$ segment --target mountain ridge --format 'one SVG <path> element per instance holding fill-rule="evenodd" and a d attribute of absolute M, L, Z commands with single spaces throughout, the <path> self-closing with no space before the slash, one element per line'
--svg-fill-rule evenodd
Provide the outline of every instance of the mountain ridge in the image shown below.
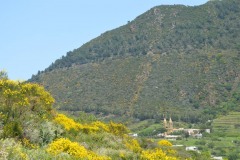
<path fill-rule="evenodd" d="M 208 33 L 213 29 L 222 29 L 217 26 L 215 27 L 203 24 L 201 21 L 205 23 L 213 23 L 218 20 L 213 19 L 217 16 L 225 19 L 222 9 L 219 13 L 216 9 L 223 7 L 227 8 L 226 13 L 231 12 L 239 12 L 239 5 L 234 4 L 238 2 L 232 0 L 230 5 L 228 1 L 224 1 L 224 6 L 222 1 L 210 1 L 203 5 L 196 7 L 189 7 L 181 5 L 167 6 L 160 6 L 154 7 L 140 16 L 136 17 L 136 19 L 123 26 L 104 33 L 100 36 L 88 42 L 79 48 L 72 51 L 68 52 L 66 56 L 63 56 L 61 60 L 58 60 L 46 70 L 50 70 L 56 67 L 68 67 L 72 64 L 82 64 L 109 57 L 117 56 L 146 54 L 149 51 L 153 50 L 154 53 L 159 52 L 161 53 L 170 52 L 175 49 L 174 53 L 178 51 L 174 47 L 170 48 L 169 43 L 163 43 L 161 39 L 158 39 L 157 35 L 161 35 L 164 40 L 168 40 L 172 43 L 179 40 L 175 38 L 171 38 L 172 35 L 166 32 L 170 31 L 179 36 L 176 38 L 181 38 L 182 35 L 186 34 L 186 30 L 190 28 L 196 28 L 193 38 L 195 43 L 199 42 L 199 44 L 203 45 L 212 43 L 214 37 L 210 39 L 206 39 Z M 189 37 L 180 45 L 184 46 L 183 50 L 191 50 L 192 47 L 201 49 L 205 46 L 198 46 L 195 44 L 191 45 Z M 145 45 L 139 48 L 135 47 L 138 42 Z M 220 42 L 214 45 L 218 47 L 224 48 Z M 151 41 L 146 42 L 147 36 L 151 36 Z M 123 48 L 116 45 L 119 40 L 121 46 L 126 46 Z M 217 11 L 212 14 L 208 14 L 214 9 Z M 153 46 L 156 41 L 160 41 L 157 45 Z M 141 19 L 144 19 L 144 23 L 141 23 Z M 165 34 L 161 34 L 161 28 Z M 103 47 L 99 46 L 100 41 Z M 239 27 L 238 23 L 235 29 Z M 133 42 L 136 41 L 134 45 L 132 45 Z M 228 3 L 229 8 L 226 7 Z M 228 27 L 227 25 L 222 27 Z M 203 40 L 206 43 L 202 43 Z M 152 41 L 153 45 L 150 45 Z M 184 17 L 184 19 L 180 18 Z M 117 34 L 113 33 L 117 32 Z"/>
<path fill-rule="evenodd" d="M 93 111 L 106 114 L 126 115 L 142 119 L 162 117 L 164 113 L 171 112 L 173 119 L 177 119 L 197 121 L 204 119 L 205 110 L 212 107 L 223 108 L 223 103 L 230 100 L 235 106 L 229 109 L 236 109 L 240 88 L 237 80 L 239 76 L 240 46 L 240 24 L 238 20 L 240 16 L 240 6 L 239 2 L 235 0 L 228 1 L 210 1 L 203 5 L 191 7 L 181 5 L 167 6 L 160 6 L 154 7 L 127 24 L 114 30 L 108 31 L 79 48 L 67 53 L 67 55 L 57 60 L 43 72 L 39 72 L 39 74 L 32 77 L 31 81 L 37 82 L 42 84 L 52 93 L 61 109 L 70 110 L 83 110 L 87 112 Z"/>

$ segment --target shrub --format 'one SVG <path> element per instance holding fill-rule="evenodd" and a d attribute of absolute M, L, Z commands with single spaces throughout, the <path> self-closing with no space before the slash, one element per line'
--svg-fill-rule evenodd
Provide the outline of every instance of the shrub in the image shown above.
<path fill-rule="evenodd" d="M 25 124 L 24 131 L 24 137 L 26 138 L 32 143 L 38 144 L 42 146 L 47 144 L 49 143 L 56 138 L 60 137 L 63 133 L 64 131 L 61 126 L 49 121 L 38 122 L 35 120 L 29 120 L 29 122 Z"/>
<path fill-rule="evenodd" d="M 73 120 L 74 119 L 69 118 L 63 114 L 57 114 L 57 115 L 54 119 L 55 122 L 61 125 L 65 128 L 65 130 L 69 131 L 71 129 L 78 130 L 83 127 L 81 126 L 83 125 L 81 125 Z"/>
<path fill-rule="evenodd" d="M 111 158 L 104 156 L 99 156 L 94 153 L 95 152 L 89 151 L 82 146 L 80 145 L 76 142 L 72 142 L 68 139 L 64 138 L 60 138 L 54 141 L 50 144 L 49 145 L 47 149 L 47 152 L 54 155 L 58 155 L 62 153 L 66 153 L 70 155 L 75 158 L 85 159 L 92 160 L 108 160 Z"/>
<path fill-rule="evenodd" d="M 23 133 L 23 131 L 22 127 L 20 123 L 15 121 L 11 121 L 13 122 L 10 122 L 4 125 L 3 130 L 3 137 L 5 138 L 9 138 L 16 137 L 21 138 Z"/>
<path fill-rule="evenodd" d="M 177 158 L 175 157 L 167 156 L 167 154 L 160 149 L 156 149 L 154 150 L 147 150 L 142 152 L 141 157 L 142 160 L 177 160 Z"/>
<path fill-rule="evenodd" d="M 3 159 L 20 160 L 18 159 L 23 160 L 28 159 L 28 155 L 24 152 L 23 153 L 23 149 L 20 143 L 17 143 L 14 139 L 8 138 L 7 138 L 3 140 L 0 140 L 0 159 Z"/>
<path fill-rule="evenodd" d="M 125 140 L 125 144 L 127 148 L 136 153 L 137 153 L 142 151 L 142 147 L 141 149 L 139 142 L 135 139 L 128 138 Z"/>
<path fill-rule="evenodd" d="M 129 132 L 129 131 L 126 126 L 120 123 L 119 124 L 111 122 L 110 121 L 109 127 L 110 133 L 111 133 L 118 136 L 122 136 L 127 133 Z"/>
<path fill-rule="evenodd" d="M 166 140 L 161 140 L 157 143 L 161 146 L 164 147 L 171 147 L 172 145 L 172 143 Z"/>

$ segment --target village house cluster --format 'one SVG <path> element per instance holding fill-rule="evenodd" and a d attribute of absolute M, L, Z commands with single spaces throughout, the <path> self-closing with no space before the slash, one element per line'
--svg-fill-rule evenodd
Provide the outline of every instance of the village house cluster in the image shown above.
<path fill-rule="evenodd" d="M 166 132 L 164 133 L 159 133 L 158 136 L 161 137 L 162 137 L 169 140 L 177 140 L 178 138 L 182 138 L 182 135 L 180 134 L 178 135 L 173 133 L 184 133 L 189 136 L 200 139 L 203 136 L 201 132 L 203 130 L 199 129 L 195 129 L 191 128 L 187 129 L 183 128 L 174 128 L 173 122 L 171 117 L 170 117 L 168 122 L 166 118 L 164 118 L 163 123 L 163 125 L 166 130 Z M 210 129 L 206 129 L 204 130 L 206 133 L 210 133 Z"/>

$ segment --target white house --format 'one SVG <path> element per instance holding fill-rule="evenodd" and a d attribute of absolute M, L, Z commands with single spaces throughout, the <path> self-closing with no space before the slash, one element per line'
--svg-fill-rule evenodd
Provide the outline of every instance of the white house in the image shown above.
<path fill-rule="evenodd" d="M 197 134 L 193 135 L 195 138 L 200 139 L 204 136 L 200 133 Z"/>
<path fill-rule="evenodd" d="M 182 137 L 179 135 L 165 135 L 165 139 L 172 140 L 177 140 L 175 139 Z"/>
<path fill-rule="evenodd" d="M 190 147 L 186 147 L 186 151 L 198 151 L 198 148 L 195 146 L 188 146 Z"/>
<path fill-rule="evenodd" d="M 212 159 L 215 160 L 223 160 L 223 157 L 219 157 L 213 156 Z"/>
<path fill-rule="evenodd" d="M 138 134 L 136 133 L 129 133 L 129 136 L 136 137 L 138 137 Z"/>
<path fill-rule="evenodd" d="M 210 132 L 210 129 L 205 129 L 205 132 L 210 134 L 211 130 Z"/>

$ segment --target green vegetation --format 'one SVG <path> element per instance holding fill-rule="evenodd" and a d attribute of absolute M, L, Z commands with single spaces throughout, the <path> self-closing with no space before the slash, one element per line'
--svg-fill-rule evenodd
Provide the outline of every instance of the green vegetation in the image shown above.
<path fill-rule="evenodd" d="M 240 112 L 231 112 L 231 113 L 225 116 L 220 117 L 214 120 L 213 123 L 213 127 L 214 133 L 218 135 L 220 137 L 235 137 L 239 136 L 240 128 L 240 123 L 239 125 L 240 119 Z"/>
<path fill-rule="evenodd" d="M 9 159 L 63 159 L 91 159 L 90 157 L 106 159 L 155 159 L 159 159 L 159 155 L 167 157 L 171 160 L 180 159 L 210 159 L 210 155 L 222 156 L 231 160 L 240 159 L 239 150 L 240 91 L 240 22 L 240 4 L 238 0 L 223 0 L 221 1 L 212 1 L 200 6 L 190 7 L 178 5 L 170 6 L 158 6 L 153 8 L 126 25 L 105 33 L 59 59 L 45 70 L 32 77 L 28 82 L 35 82 L 44 86 L 49 93 L 37 84 L 15 82 L 8 79 L 6 72 L 0 71 L 0 137 L 0 154 Z M 183 132 L 174 133 L 183 136 L 172 142 L 176 145 L 180 144 L 184 147 L 168 148 L 170 143 L 158 143 L 159 139 L 156 135 L 166 131 L 162 124 L 162 118 L 171 115 L 176 128 L 188 128 L 211 129 L 211 134 L 203 133 L 203 139 L 196 139 Z M 112 120 L 125 123 L 134 133 L 138 133 L 141 137 L 135 139 L 127 135 L 129 131 L 123 124 L 110 121 Z M 197 146 L 200 152 L 186 151 L 185 146 Z M 57 112 L 69 114 L 67 116 Z M 53 104 L 55 98 L 57 103 Z M 106 122 L 97 121 L 100 119 Z"/>
<path fill-rule="evenodd" d="M 111 122 L 105 123 L 98 121 L 94 115 L 82 112 L 72 112 L 74 117 L 70 118 L 63 114 L 57 113 L 52 107 L 54 100 L 49 93 L 44 90 L 40 85 L 28 83 L 12 81 L 5 78 L 0 80 L 0 134 L 1 138 L 0 143 L 1 157 L 5 159 L 98 159 L 102 160 L 109 159 L 137 159 L 148 160 L 163 158 L 170 160 L 185 159 L 210 159 L 210 155 L 223 156 L 229 159 L 239 158 L 239 124 L 240 112 L 232 112 L 226 116 L 222 116 L 206 124 L 191 124 L 199 128 L 212 128 L 213 133 L 209 134 L 205 133 L 202 139 L 195 139 L 191 137 L 186 138 L 180 138 L 176 141 L 171 142 L 174 144 L 180 144 L 184 147 L 171 147 L 172 144 L 168 141 L 156 138 L 156 134 L 166 132 L 160 120 L 155 119 L 135 122 L 128 125 L 142 137 L 136 138 L 132 138 L 126 134 L 130 132 L 124 125 Z M 197 146 L 200 152 L 189 151 L 185 151 L 185 146 Z M 175 127 L 183 127 L 187 128 L 187 124 L 180 122 L 174 122 Z M 235 96 L 232 101 L 236 100 Z M 185 133 L 178 133 L 181 135 Z"/>
<path fill-rule="evenodd" d="M 126 25 L 105 33 L 59 59 L 44 71 L 32 77 L 30 81 L 42 84 L 53 96 L 56 100 L 56 107 L 61 110 L 72 111 L 83 111 L 106 117 L 107 119 L 121 117 L 123 121 L 127 118 L 136 118 L 141 120 L 150 119 L 156 119 L 161 120 L 164 114 L 168 113 L 172 115 L 173 120 L 180 120 L 189 123 L 195 123 L 204 122 L 215 117 L 220 114 L 227 114 L 228 111 L 238 111 L 239 102 L 240 64 L 239 40 L 240 3 L 236 0 L 225 0 L 221 1 L 210 1 L 203 5 L 195 7 L 179 6 L 180 5 L 168 6 L 157 6 L 148 11 Z"/>
<path fill-rule="evenodd" d="M 128 135 L 129 131 L 123 124 L 111 122 L 105 123 L 99 121 L 92 115 L 80 112 L 78 117 L 75 119 L 59 113 L 55 111 L 52 107 L 54 100 L 51 95 L 40 86 L 36 84 L 14 81 L 6 79 L 0 79 L 0 138 L 1 136 L 0 145 L 1 152 L 0 157 L 2 159 L 20 160 L 37 159 L 70 159 L 99 160 L 104 160 L 119 159 L 123 160 L 128 159 L 151 160 L 176 160 L 187 159 L 191 160 L 191 154 L 189 154 L 185 151 L 176 151 L 168 140 L 160 140 L 155 142 L 151 140 L 143 139 L 139 140 Z M 200 158 L 205 154 L 199 154 Z"/>
<path fill-rule="evenodd" d="M 174 121 L 174 128 L 192 128 L 199 129 L 202 134 L 203 138 L 198 138 L 191 136 L 185 136 L 185 132 L 174 132 L 170 135 L 177 135 L 182 136 L 170 142 L 175 145 L 183 145 L 174 148 L 180 152 L 180 153 L 185 154 L 191 154 L 189 153 L 183 153 L 180 151 L 186 147 L 192 146 L 196 146 L 201 153 L 207 152 L 215 156 L 221 156 L 229 159 L 233 159 L 230 157 L 240 157 L 239 150 L 240 143 L 239 139 L 240 137 L 239 132 L 240 112 L 231 112 L 225 115 L 220 115 L 215 119 L 206 123 L 191 124 L 187 124 L 182 122 L 178 122 Z M 163 121 L 157 122 L 153 119 L 151 120 L 146 120 L 133 123 L 129 127 L 133 132 L 138 133 L 139 136 L 146 138 L 154 139 L 156 141 L 160 140 L 157 134 L 166 132 L 163 129 Z M 192 152 L 192 157 L 196 156 L 196 159 L 201 159 L 196 152 Z M 210 129 L 211 133 L 204 132 L 205 129 Z M 152 146 L 149 143 L 147 144 Z"/>
<path fill-rule="evenodd" d="M 171 113 L 174 120 L 180 120 L 190 123 L 204 122 L 230 110 L 237 110 L 239 96 L 238 92 L 239 80 L 238 72 L 240 67 L 237 53 L 227 54 L 230 52 L 218 53 L 212 52 L 208 54 L 182 55 L 169 55 L 163 56 L 157 55 L 153 55 L 134 57 L 128 57 L 123 59 L 111 60 L 106 60 L 100 63 L 91 63 L 83 65 L 71 67 L 66 69 L 60 69 L 39 75 L 39 83 L 43 84 L 53 95 L 56 99 L 57 103 L 61 110 L 93 112 L 107 117 L 112 114 L 120 116 L 122 115 L 137 118 L 141 120 L 148 119 L 156 119 L 161 120 L 166 112 Z M 215 55 L 221 55 L 222 59 L 224 63 L 218 60 Z M 213 106 L 217 110 L 211 110 Z"/>
<path fill-rule="evenodd" d="M 239 50 L 239 23 L 240 5 L 238 0 L 224 0 L 222 1 L 210 1 L 203 5 L 195 7 L 183 6 L 184 5 L 164 6 L 158 6 L 151 9 L 145 13 L 139 16 L 134 20 L 123 26 L 107 32 L 85 44 L 81 47 L 67 53 L 67 55 L 59 59 L 48 68 L 47 67 L 46 72 L 60 68 L 65 68 L 75 65 L 101 61 L 108 58 L 114 59 L 131 55 L 133 56 L 144 55 L 150 52 L 163 54 L 171 54 L 175 55 L 183 53 L 186 54 L 191 54 L 199 50 L 207 50 L 212 48 L 220 50 L 224 50 L 228 49 L 235 50 Z"/>
<path fill-rule="evenodd" d="M 228 40 L 232 38 L 231 36 L 236 36 L 235 39 L 239 33 L 238 26 L 231 21 L 237 21 L 237 14 L 239 14 L 239 4 L 235 1 L 225 1 L 223 2 L 210 2 L 205 5 L 197 7 L 173 6 L 162 6 L 156 7 L 145 13 L 126 25 L 117 29 L 106 33 L 84 45 L 80 48 L 68 53 L 67 56 L 62 58 L 62 60 L 58 60 L 50 67 L 46 70 L 50 70 L 61 67 L 68 67 L 74 64 L 81 64 L 104 59 L 110 57 L 115 57 L 133 55 L 143 55 L 150 51 L 154 53 L 185 53 L 185 51 L 192 52 L 192 50 L 201 49 L 205 48 L 208 44 L 211 47 L 222 49 L 231 48 L 236 48 L 237 44 L 226 43 L 225 39 Z"/>

